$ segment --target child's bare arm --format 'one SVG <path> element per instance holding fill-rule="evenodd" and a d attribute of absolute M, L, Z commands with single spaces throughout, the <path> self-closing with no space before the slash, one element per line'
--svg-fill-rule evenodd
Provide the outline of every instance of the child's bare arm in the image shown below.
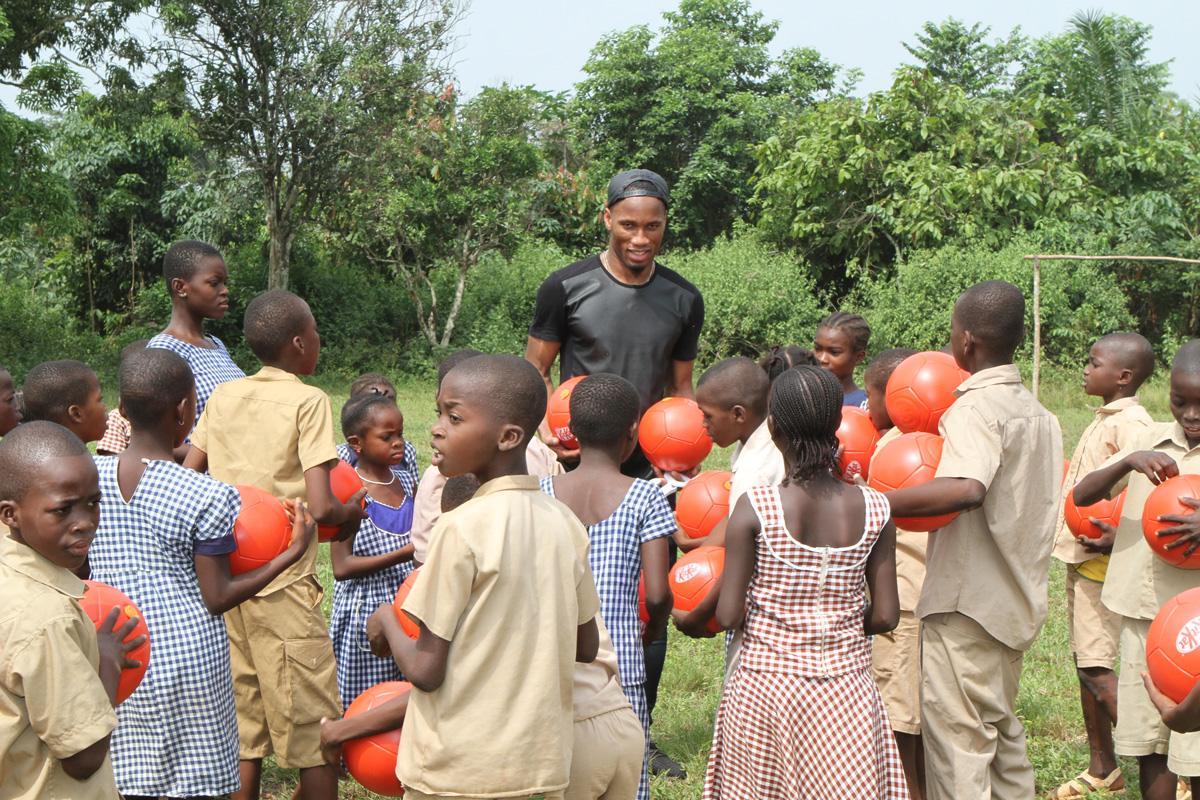
<path fill-rule="evenodd" d="M 411 543 L 391 552 L 376 556 L 361 556 L 353 554 L 353 539 L 346 541 L 332 541 L 330 548 L 331 564 L 335 580 L 344 580 L 358 578 L 377 573 L 392 566 L 413 560 L 414 547 Z"/>
<path fill-rule="evenodd" d="M 673 600 L 668 578 L 669 560 L 669 548 L 667 536 L 641 544 L 641 554 L 645 587 L 645 603 L 649 617 L 643 637 L 644 641 L 653 641 L 661 635 L 670 616 Z"/>
<path fill-rule="evenodd" d="M 748 496 L 740 497 L 730 515 L 725 536 L 725 562 L 719 599 L 716 610 L 716 621 L 723 630 L 733 630 L 741 627 L 744 622 L 747 590 L 753 574 L 756 556 L 756 537 L 759 532 L 759 521 Z"/>
<path fill-rule="evenodd" d="M 404 722 L 410 694 L 406 692 L 377 707 L 373 708 L 354 717 L 335 720 L 323 719 L 321 731 L 321 752 L 326 762 L 340 770 L 341 764 L 342 746 L 349 741 L 401 728 Z"/>
<path fill-rule="evenodd" d="M 1181 733 L 1188 733 L 1200 730 L 1200 684 L 1195 685 L 1182 702 L 1177 704 L 1172 700 L 1161 693 L 1152 680 L 1148 672 L 1143 671 L 1141 675 L 1147 692 L 1165 724 L 1170 730 Z"/>
<path fill-rule="evenodd" d="M 896 574 L 896 535 L 894 522 L 889 520 L 883 528 L 867 560 L 865 574 L 870 601 L 864 613 L 864 632 L 867 636 L 892 631 L 899 622 L 900 612 Z"/>
<path fill-rule="evenodd" d="M 202 473 L 208 472 L 208 457 L 206 452 L 192 445 L 182 463 L 183 467 Z"/>
<path fill-rule="evenodd" d="M 934 516 L 971 510 L 982 505 L 986 494 L 986 488 L 983 483 L 972 478 L 959 478 L 944 477 L 933 479 L 923 484 L 885 493 L 894 517 Z"/>
<path fill-rule="evenodd" d="M 416 688 L 426 692 L 432 692 L 441 686 L 444 681 L 451 642 L 441 638 L 430 632 L 423 622 L 418 620 L 420 634 L 416 643 L 409 639 L 399 624 L 394 607 L 384 602 L 372 613 L 367 622 L 367 632 L 372 651 L 376 656 L 385 657 L 391 655 L 402 672 Z"/>
<path fill-rule="evenodd" d="M 293 522 L 292 541 L 283 552 L 267 563 L 251 571 L 238 575 L 231 575 L 228 554 L 214 555 L 197 554 L 193 556 L 200 592 L 206 608 L 211 615 L 217 616 L 239 605 L 262 590 L 281 573 L 301 559 L 309 547 L 316 530 L 315 521 L 302 502 L 298 500 L 283 504 Z"/>
<path fill-rule="evenodd" d="M 577 630 L 576 653 L 576 662 L 583 663 L 592 663 L 595 659 L 598 652 L 599 642 L 599 631 L 594 617 L 592 619 L 578 626 Z"/>
<path fill-rule="evenodd" d="M 1090 505 L 1106 498 L 1115 485 L 1130 472 L 1135 471 L 1147 476 L 1152 483 L 1157 484 L 1179 474 L 1178 465 L 1170 456 L 1154 451 L 1136 451 L 1108 466 L 1096 470 L 1083 477 L 1074 487 L 1072 496 L 1077 506 Z"/>
<path fill-rule="evenodd" d="M 367 517 L 361 505 L 366 493 L 365 488 L 358 491 L 343 504 L 333 494 L 330 481 L 333 462 L 306 469 L 304 476 L 309 508 L 316 521 L 321 524 L 340 526 L 341 532 L 337 540 L 344 541 L 352 537 L 357 531 L 360 522 Z"/>

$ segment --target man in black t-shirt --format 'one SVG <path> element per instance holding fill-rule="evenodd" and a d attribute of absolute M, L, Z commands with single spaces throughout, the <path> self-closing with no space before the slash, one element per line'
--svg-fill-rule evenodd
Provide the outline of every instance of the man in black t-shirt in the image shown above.
<path fill-rule="evenodd" d="M 646 170 L 632 170 L 618 174 L 609 184 L 604 220 L 610 234 L 607 250 L 553 272 L 538 290 L 534 319 L 530 329 L 526 358 L 540 370 L 551 394 L 555 385 L 551 374 L 554 361 L 560 357 L 560 382 L 581 375 L 610 371 L 627 379 L 638 389 L 642 412 L 666 395 L 694 398 L 692 375 L 704 318 L 703 298 L 696 287 L 675 272 L 655 262 L 667 223 L 668 186 L 659 175 Z M 653 472 L 639 449 L 624 465 L 625 474 L 653 478 Z M 578 457 L 578 451 L 564 449 L 544 422 L 540 437 L 567 461 Z"/>

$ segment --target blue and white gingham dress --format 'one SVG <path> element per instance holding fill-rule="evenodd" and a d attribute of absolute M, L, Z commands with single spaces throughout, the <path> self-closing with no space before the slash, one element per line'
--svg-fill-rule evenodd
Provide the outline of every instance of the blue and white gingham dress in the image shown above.
<path fill-rule="evenodd" d="M 233 362 L 225 346 L 217 337 L 209 335 L 208 338 L 216 345 L 215 349 L 202 348 L 180 340 L 167 334 L 158 334 L 149 340 L 147 347 L 165 349 L 175 352 L 188 362 L 193 372 L 197 394 L 196 422 L 198 421 L 208 399 L 217 385 L 231 380 L 246 377 L 245 373 Z"/>
<path fill-rule="evenodd" d="M 112 585 L 127 595 L 141 611 L 149 630 L 152 651 L 147 671 L 137 690 L 117 708 L 119 723 L 111 738 L 111 753 L 118 789 L 125 795 L 184 797 L 226 795 L 239 789 L 239 747 L 228 639 L 222 616 L 210 616 L 202 601 L 194 564 L 194 554 L 225 554 L 236 548 L 231 534 L 241 503 L 236 489 L 171 462 L 150 461 L 129 503 L 122 498 L 117 481 L 118 456 L 96 458 L 102 495 L 100 522 L 89 556 L 92 579 Z"/>
<path fill-rule="evenodd" d="M 649 714 L 645 691 L 646 671 L 640 629 L 638 587 L 641 568 L 641 547 L 644 543 L 673 534 L 677 528 L 675 518 L 667 501 L 655 484 L 636 478 L 622 502 L 608 518 L 588 527 L 590 543 L 588 557 L 601 604 L 600 615 L 609 631 L 618 661 L 619 675 L 623 691 L 639 717 L 649 742 Z M 649 792 L 645 763 L 638 798 L 646 800 Z M 540 481 L 542 491 L 553 497 L 553 478 L 548 476 Z"/>
<path fill-rule="evenodd" d="M 377 657 L 371 654 L 366 634 L 366 619 L 383 603 L 392 603 L 398 589 L 415 567 L 408 561 L 365 576 L 335 582 L 330 625 L 330 632 L 336 656 L 338 688 L 343 707 L 348 707 L 359 694 L 378 683 L 403 679 L 394 659 Z M 405 486 L 406 496 L 397 516 L 408 519 L 404 530 L 391 532 L 380 529 L 369 517 L 362 521 L 353 541 L 352 551 L 355 556 L 378 556 L 397 550 L 411 543 L 410 535 L 414 495 Z M 368 515 L 372 506 L 384 505 L 368 499 Z"/>
<path fill-rule="evenodd" d="M 417 487 L 420 475 L 417 459 L 417 451 L 412 442 L 406 440 L 403 461 L 399 464 L 390 468 L 398 477 L 402 488 L 409 497 L 415 497 Z M 339 458 L 357 468 L 358 455 L 346 442 L 337 444 L 336 448 Z"/>

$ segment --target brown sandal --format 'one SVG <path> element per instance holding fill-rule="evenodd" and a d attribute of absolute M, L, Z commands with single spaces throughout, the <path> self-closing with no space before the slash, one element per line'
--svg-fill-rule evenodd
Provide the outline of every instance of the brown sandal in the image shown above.
<path fill-rule="evenodd" d="M 1060 786 L 1053 792 L 1046 796 L 1052 800 L 1069 800 L 1073 798 L 1081 798 L 1094 792 L 1104 791 L 1111 795 L 1122 794 L 1125 789 L 1122 773 L 1119 767 L 1103 779 L 1093 776 L 1086 770 L 1075 778 Z"/>

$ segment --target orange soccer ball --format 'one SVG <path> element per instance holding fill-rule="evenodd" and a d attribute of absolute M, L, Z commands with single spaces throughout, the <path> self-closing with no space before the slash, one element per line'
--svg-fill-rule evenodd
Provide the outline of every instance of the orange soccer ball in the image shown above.
<path fill-rule="evenodd" d="M 1200 550 L 1185 558 L 1183 554 L 1187 546 L 1168 550 L 1165 546 L 1175 540 L 1178 536 L 1159 537 L 1156 533 L 1164 528 L 1172 527 L 1173 523 L 1159 522 L 1158 518 L 1164 515 L 1191 515 L 1195 510 L 1181 501 L 1181 496 L 1200 500 L 1200 475 L 1188 475 L 1179 475 L 1164 482 L 1155 488 L 1147 498 L 1143 510 L 1142 524 L 1144 536 L 1151 549 L 1168 564 L 1185 569 L 1200 569 Z"/>
<path fill-rule="evenodd" d="M 883 492 L 920 485 L 934 478 L 940 461 L 944 441 L 938 436 L 922 432 L 903 434 L 886 445 L 875 455 L 868 483 L 874 489 Z M 952 513 L 930 517 L 895 518 L 896 526 L 909 531 L 933 531 L 948 524 L 958 513 Z"/>
<path fill-rule="evenodd" d="M 133 631 L 124 641 L 128 641 L 144 634 L 148 637 L 143 644 L 129 652 L 128 656 L 140 662 L 140 667 L 123 669 L 119 679 L 116 698 L 117 705 L 129 697 L 141 682 L 147 670 L 150 656 L 149 632 L 143 616 L 130 599 L 116 588 L 98 581 L 85 580 L 86 590 L 79 603 L 98 631 L 113 607 L 121 608 L 113 630 L 120 628 L 130 618 L 137 616 L 138 620 Z"/>
<path fill-rule="evenodd" d="M 405 793 L 396 773 L 401 729 L 386 732 L 348 741 L 342 746 L 342 754 L 347 770 L 363 787 L 376 794 L 399 797 Z M 413 684 L 403 681 L 390 681 L 378 684 L 359 695 L 345 711 L 345 718 L 351 718 L 377 707 L 410 691 Z"/>
<path fill-rule="evenodd" d="M 563 446 L 569 449 L 575 449 L 578 443 L 570 428 L 570 398 L 574 387 L 587 376 L 576 376 L 560 384 L 549 397 L 546 418 L 552 434 L 557 438 Z"/>
<path fill-rule="evenodd" d="M 711 450 L 712 441 L 703 425 L 703 413 L 693 400 L 676 397 L 668 397 L 652 405 L 641 419 L 639 431 L 639 443 L 650 462 L 663 471 L 685 472 L 699 466 Z"/>
<path fill-rule="evenodd" d="M 1103 535 L 1102 531 L 1089 520 L 1095 518 L 1114 526 L 1119 524 L 1126 492 L 1122 491 L 1117 497 L 1110 500 L 1105 499 L 1081 508 L 1074 503 L 1073 489 L 1067 489 L 1064 505 L 1064 516 L 1068 529 L 1077 537 L 1097 539 Z"/>
<path fill-rule="evenodd" d="M 701 538 L 707 536 L 719 521 L 729 514 L 729 499 L 732 474 L 724 471 L 706 471 L 689 481 L 679 493 L 676 505 L 676 517 L 681 528 L 692 538 Z"/>
<path fill-rule="evenodd" d="M 669 584 L 674 598 L 673 603 L 674 607 L 683 611 L 692 611 L 707 596 L 722 573 L 724 565 L 725 551 L 723 547 L 709 546 L 701 546 L 681 557 L 669 571 Z M 721 630 L 714 617 L 708 624 L 708 631 L 715 634 Z"/>
<path fill-rule="evenodd" d="M 283 505 L 267 492 L 252 486 L 235 486 L 241 497 L 241 509 L 235 522 L 234 533 L 237 549 L 229 555 L 231 574 L 237 575 L 253 570 L 267 563 L 287 549 L 292 540 L 292 526 Z"/>
<path fill-rule="evenodd" d="M 940 352 L 928 351 L 913 354 L 898 365 L 887 382 L 885 398 L 889 417 L 902 432 L 923 432 L 937 435 L 940 418 L 956 399 L 953 392 L 970 375 L 958 367 L 952 355 Z"/>
<path fill-rule="evenodd" d="M 346 503 L 352 495 L 363 488 L 364 484 L 353 466 L 339 458 L 336 465 L 330 472 L 330 482 L 332 493 L 339 502 Z M 319 524 L 318 529 L 318 540 L 322 542 L 330 542 L 340 534 L 339 526 L 335 525 Z M 365 507 L 365 497 L 362 505 Z"/>
<path fill-rule="evenodd" d="M 1182 702 L 1200 678 L 1200 588 L 1194 588 L 1183 592 L 1167 602 L 1154 618 L 1148 632 L 1146 644 L 1147 668 L 1155 685 L 1167 696 L 1178 703 Z"/>
<path fill-rule="evenodd" d="M 650 620 L 649 613 L 646 604 L 645 584 L 644 571 L 639 576 L 638 594 L 639 604 L 639 634 L 644 637 L 646 632 L 646 628 Z"/>
<path fill-rule="evenodd" d="M 421 568 L 418 567 L 406 577 L 396 593 L 393 604 L 396 615 L 405 633 L 414 641 L 418 640 L 420 630 L 418 625 L 402 610 L 402 606 L 414 585 Z"/>
<path fill-rule="evenodd" d="M 868 477 L 871 457 L 880 438 L 880 433 L 873 424 L 867 411 L 853 406 L 842 407 L 842 421 L 836 433 L 837 437 L 843 448 L 839 466 L 840 478 L 851 483 L 856 475 L 860 475 L 865 481 Z"/>

